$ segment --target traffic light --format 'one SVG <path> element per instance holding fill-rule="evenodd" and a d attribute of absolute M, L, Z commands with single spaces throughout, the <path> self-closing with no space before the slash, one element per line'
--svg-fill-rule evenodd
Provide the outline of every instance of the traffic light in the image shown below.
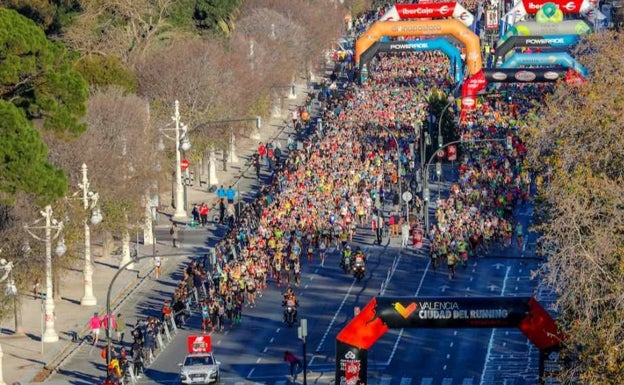
<path fill-rule="evenodd" d="M 506 138 L 506 148 L 507 150 L 511 150 L 512 148 L 512 136 L 510 135 L 509 134 Z"/>
<path fill-rule="evenodd" d="M 256 128 L 259 129 L 261 128 L 261 118 L 260 116 L 256 116 Z"/>

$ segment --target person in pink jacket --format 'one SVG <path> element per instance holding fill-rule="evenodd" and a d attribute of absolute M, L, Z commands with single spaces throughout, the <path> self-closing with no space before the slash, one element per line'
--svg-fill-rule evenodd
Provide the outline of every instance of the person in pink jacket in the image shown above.
<path fill-rule="evenodd" d="M 93 339 L 93 345 L 96 345 L 98 341 L 100 329 L 102 324 L 102 321 L 98 315 L 98 313 L 94 313 L 92 317 L 90 318 L 89 323 L 90 332 Z"/>

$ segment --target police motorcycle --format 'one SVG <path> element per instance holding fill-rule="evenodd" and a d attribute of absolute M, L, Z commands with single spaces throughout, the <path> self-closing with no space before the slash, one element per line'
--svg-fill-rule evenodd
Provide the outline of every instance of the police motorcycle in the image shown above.
<path fill-rule="evenodd" d="M 298 303 L 296 297 L 291 287 L 284 294 L 284 299 L 282 305 L 284 308 L 283 316 L 284 322 L 289 326 L 287 327 L 292 327 L 297 321 L 297 307 Z"/>
<path fill-rule="evenodd" d="M 342 254 L 340 262 L 340 266 L 344 272 L 345 273 L 349 273 L 351 270 L 353 255 L 351 248 L 348 244 L 342 252 Z"/>
<path fill-rule="evenodd" d="M 358 283 L 364 278 L 366 274 L 365 257 L 363 252 L 358 248 L 355 253 L 353 257 L 353 263 L 352 272 Z"/>

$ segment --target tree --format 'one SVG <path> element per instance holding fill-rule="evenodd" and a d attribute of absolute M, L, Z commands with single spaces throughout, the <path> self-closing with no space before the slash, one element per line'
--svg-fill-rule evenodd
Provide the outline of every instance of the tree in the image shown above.
<path fill-rule="evenodd" d="M 88 93 L 87 84 L 79 73 L 73 69 L 74 56 L 59 42 L 51 42 L 34 22 L 9 9 L 0 9 L 0 43 L 2 47 L 2 64 L 0 68 L 0 99 L 7 101 L 24 110 L 29 119 L 41 119 L 45 129 L 76 135 L 84 131 L 85 125 L 79 121 L 86 111 L 85 103 Z"/>
<path fill-rule="evenodd" d="M 95 54 L 103 56 L 114 55 L 120 58 L 125 62 L 134 55 L 139 56 L 143 55 L 158 35 L 169 28 L 167 17 L 173 4 L 173 0 L 96 0 L 88 1 L 82 0 L 82 12 L 63 35 L 64 41 L 72 48 L 84 54 Z"/>
<path fill-rule="evenodd" d="M 624 101 L 621 74 L 624 70 L 620 49 L 624 34 L 608 32 L 589 36 L 576 52 L 579 61 L 586 66 L 591 75 L 582 85 L 573 86 L 561 83 L 523 129 L 530 164 L 538 174 L 539 193 L 536 210 L 542 220 L 535 229 L 541 233 L 542 249 L 548 259 L 541 272 L 545 284 L 553 288 L 559 297 L 557 303 L 559 326 L 566 339 L 562 342 L 567 365 L 561 376 L 562 383 L 624 384 L 624 330 L 622 293 L 624 289 L 624 157 L 623 115 Z"/>
<path fill-rule="evenodd" d="M 233 21 L 239 9 L 243 2 L 242 0 L 195 0 L 195 4 L 193 18 L 199 31 L 209 31 L 221 34 L 228 35 L 232 32 L 233 26 Z"/>
<path fill-rule="evenodd" d="M 67 189 L 67 181 L 63 171 L 56 168 L 47 161 L 48 151 L 45 144 L 40 138 L 39 132 L 34 128 L 32 122 L 28 121 L 23 111 L 7 101 L 0 100 L 0 157 L 3 161 L 0 171 L 0 202 L 9 203 L 13 201 L 16 193 L 23 192 L 34 195 L 38 203 L 45 204 L 50 203 L 55 199 L 63 196 Z"/>
<path fill-rule="evenodd" d="M 22 15 L 32 20 L 48 34 L 56 34 L 61 33 L 64 27 L 69 24 L 72 18 L 80 9 L 80 0 L 7 0 L 3 2 L 7 8 L 14 9 Z"/>
<path fill-rule="evenodd" d="M 132 69 L 126 67 L 118 57 L 113 55 L 106 56 L 88 55 L 79 60 L 76 65 L 76 68 L 88 82 L 91 87 L 102 87 L 114 85 L 122 87 L 128 91 L 134 92 L 137 88 L 137 82 L 136 75 Z"/>
<path fill-rule="evenodd" d="M 81 179 L 81 166 L 83 162 L 89 167 L 89 180 L 93 190 L 98 192 L 100 197 L 99 201 L 104 215 L 104 221 L 95 229 L 123 239 L 130 229 L 137 228 L 142 224 L 145 216 L 144 199 L 146 193 L 158 179 L 156 167 L 157 162 L 156 141 L 158 132 L 150 125 L 148 103 L 143 99 L 131 94 L 118 87 L 111 87 L 95 91 L 90 98 L 87 117 L 88 131 L 78 139 L 68 142 L 51 137 L 46 137 L 51 151 L 51 159 L 66 170 L 73 186 L 77 186 Z M 123 242 L 122 246 L 127 249 L 127 242 Z"/>

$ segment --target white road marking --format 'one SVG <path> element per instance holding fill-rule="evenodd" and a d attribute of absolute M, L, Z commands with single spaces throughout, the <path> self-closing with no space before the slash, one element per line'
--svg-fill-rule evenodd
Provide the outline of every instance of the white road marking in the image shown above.
<path fill-rule="evenodd" d="M 486 385 L 484 381 L 485 381 L 485 375 L 488 365 L 489 360 L 490 362 L 491 353 L 493 349 L 494 339 L 494 334 L 496 329 L 493 329 L 490 336 L 487 350 L 480 381 L 480 385 Z M 504 295 L 507 283 L 507 281 L 511 267 L 507 265 L 506 272 L 501 289 L 500 296 Z"/>
<path fill-rule="evenodd" d="M 356 281 L 357 280 L 353 279 L 352 283 L 344 297 L 339 307 L 336 311 L 333 317 L 315 351 L 315 352 L 319 352 L 321 349 L 330 331 L 340 312 L 351 292 L 353 288 Z"/>
<path fill-rule="evenodd" d="M 386 365 L 390 365 L 391 362 L 395 354 L 402 336 L 404 329 L 401 329 L 394 344 L 392 351 L 387 361 L 386 360 Z M 425 269 L 425 270 L 422 275 L 417 289 L 413 297 L 417 297 L 418 296 L 424 282 L 424 280 L 430 266 L 431 260 L 429 260 Z"/>

